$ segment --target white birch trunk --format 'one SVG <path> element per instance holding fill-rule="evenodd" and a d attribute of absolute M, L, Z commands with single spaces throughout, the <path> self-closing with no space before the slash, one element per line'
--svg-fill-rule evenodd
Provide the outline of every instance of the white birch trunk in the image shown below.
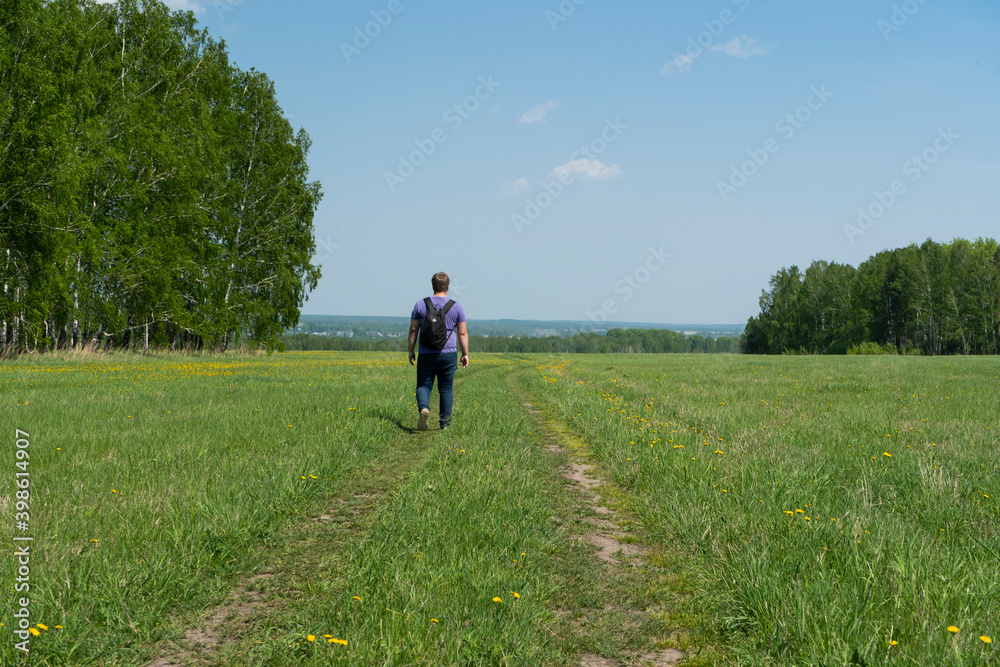
<path fill-rule="evenodd" d="M 76 269 L 77 281 L 74 285 L 73 302 L 73 310 L 72 329 L 71 346 L 74 350 L 78 348 L 79 344 L 79 323 L 78 319 L 79 299 L 78 285 L 80 276 L 80 259 L 78 256 L 76 263 Z"/>

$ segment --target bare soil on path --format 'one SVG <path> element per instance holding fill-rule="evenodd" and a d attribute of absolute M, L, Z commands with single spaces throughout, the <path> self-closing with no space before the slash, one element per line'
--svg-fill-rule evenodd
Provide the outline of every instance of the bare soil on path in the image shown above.
<path fill-rule="evenodd" d="M 597 580 L 603 582 L 605 602 L 596 608 L 554 609 L 559 622 L 558 636 L 574 635 L 572 645 L 591 647 L 579 653 L 580 667 L 657 667 L 685 664 L 685 653 L 670 647 L 670 632 L 663 632 L 662 609 L 656 605 L 643 607 L 630 592 L 639 590 L 648 584 L 648 556 L 654 550 L 642 542 L 640 533 L 620 502 L 616 502 L 616 489 L 601 474 L 585 443 L 536 400 L 525 396 L 512 377 L 510 387 L 540 431 L 544 448 L 556 458 L 560 473 L 576 500 L 570 516 L 555 517 L 557 523 L 567 528 L 572 538 L 587 546 L 593 554 L 590 569 L 599 568 Z M 186 616 L 170 620 L 172 639 L 160 645 L 160 655 L 146 667 L 202 666 L 227 664 L 227 658 L 250 644 L 308 584 L 308 576 L 324 576 L 338 567 L 341 548 L 351 539 L 356 539 L 409 470 L 421 462 L 421 453 L 426 451 L 426 442 L 404 436 L 391 459 L 380 463 L 377 474 L 352 480 L 338 497 L 329 497 L 299 522 L 282 530 L 272 543 L 282 546 L 277 553 L 264 556 L 267 565 L 247 574 L 235 587 L 226 601 L 194 617 Z M 604 650 L 608 642 L 618 648 Z M 600 644 L 601 654 L 591 648 Z"/>
<path fill-rule="evenodd" d="M 639 572 L 645 565 L 645 556 L 651 551 L 648 546 L 637 541 L 633 535 L 626 535 L 621 529 L 622 524 L 630 520 L 618 509 L 612 509 L 605 501 L 601 491 L 610 491 L 613 487 L 592 462 L 586 442 L 576 436 L 548 410 L 544 410 L 534 403 L 526 401 L 521 404 L 541 428 L 546 450 L 565 458 L 561 473 L 580 499 L 577 505 L 580 514 L 573 518 L 588 528 L 578 536 L 595 547 L 594 558 L 607 568 L 614 570 L 629 583 L 637 587 L 643 584 Z M 580 655 L 580 667 L 622 667 L 640 665 L 644 667 L 663 667 L 683 664 L 685 653 L 673 648 L 662 648 L 655 650 L 632 654 L 624 661 L 592 653 Z M 637 620 L 627 622 L 634 626 L 640 625 L 641 617 L 656 614 L 656 609 L 624 609 L 616 605 L 610 605 L 602 611 L 614 613 L 616 617 L 631 616 Z M 582 624 L 573 624 L 577 632 L 586 633 L 588 629 Z M 626 575 L 621 572 L 630 570 Z"/>

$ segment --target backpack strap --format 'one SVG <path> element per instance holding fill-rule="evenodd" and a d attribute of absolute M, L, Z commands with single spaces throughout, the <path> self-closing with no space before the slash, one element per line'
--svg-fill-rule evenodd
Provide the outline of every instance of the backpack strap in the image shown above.
<path fill-rule="evenodd" d="M 456 304 L 455 300 L 449 300 L 443 307 L 440 311 L 440 316 L 445 317 L 450 309 Z M 447 345 L 451 335 L 453 333 L 457 330 L 457 322 L 456 327 L 449 332 L 445 322 L 445 345 Z"/>

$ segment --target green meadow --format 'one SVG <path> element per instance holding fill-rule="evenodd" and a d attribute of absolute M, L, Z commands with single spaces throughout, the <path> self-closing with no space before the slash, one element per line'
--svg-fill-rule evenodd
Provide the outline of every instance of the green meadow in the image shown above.
<path fill-rule="evenodd" d="M 13 556 L 0 561 L 6 591 L 0 629 L 0 664 L 46 665 L 580 665 L 582 656 L 599 656 L 616 665 L 649 664 L 657 650 L 678 649 L 685 665 L 996 665 L 1000 626 L 1000 363 L 985 357 L 763 357 L 716 355 L 477 355 L 457 374 L 454 422 L 448 431 L 415 432 L 414 372 L 400 353 L 301 352 L 272 355 L 33 355 L 0 365 L 0 403 L 9 426 L 0 461 L 7 469 L 0 505 L 5 544 L 30 536 L 29 592 L 15 592 L 19 564 Z M 605 482 L 596 488 L 623 542 L 641 547 L 641 556 L 603 563 L 587 538 L 595 513 L 563 471 L 575 461 Z M 24 595 L 30 595 L 29 654 L 17 650 L 18 610 Z"/>

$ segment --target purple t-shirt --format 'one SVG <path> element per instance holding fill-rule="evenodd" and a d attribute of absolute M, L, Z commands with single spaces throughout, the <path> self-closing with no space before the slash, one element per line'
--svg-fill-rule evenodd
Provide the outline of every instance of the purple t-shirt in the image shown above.
<path fill-rule="evenodd" d="M 439 350 L 426 349 L 423 345 L 419 345 L 419 354 L 450 353 L 456 353 L 458 349 L 457 342 L 457 323 L 466 322 L 466 315 L 461 305 L 456 301 L 445 316 L 446 328 L 449 333 L 447 341 L 443 349 Z M 421 298 L 415 305 L 411 313 L 411 320 L 419 320 L 422 328 L 427 309 L 426 305 Z M 431 296 L 432 302 L 436 308 L 440 309 L 449 301 L 449 297 Z"/>

